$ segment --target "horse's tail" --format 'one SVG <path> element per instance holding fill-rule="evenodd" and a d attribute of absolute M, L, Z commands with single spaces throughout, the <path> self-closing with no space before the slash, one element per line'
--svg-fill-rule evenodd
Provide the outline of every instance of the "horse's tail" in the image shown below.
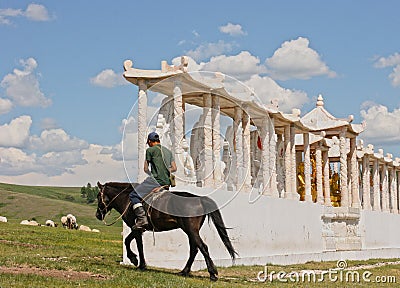
<path fill-rule="evenodd" d="M 235 260 L 236 256 L 238 254 L 233 247 L 233 246 L 228 235 L 227 230 L 228 229 L 225 225 L 221 214 L 216 203 L 211 199 L 207 197 L 201 197 L 201 201 L 205 210 L 207 214 L 212 220 L 222 241 L 229 253 L 233 261 Z"/>

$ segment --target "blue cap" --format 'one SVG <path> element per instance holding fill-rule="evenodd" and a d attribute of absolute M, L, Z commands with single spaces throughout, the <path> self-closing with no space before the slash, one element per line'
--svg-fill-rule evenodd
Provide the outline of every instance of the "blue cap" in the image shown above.
<path fill-rule="evenodd" d="M 156 132 L 151 132 L 148 136 L 148 141 L 153 141 L 151 142 L 158 141 L 156 142 L 160 141 L 159 136 Z"/>

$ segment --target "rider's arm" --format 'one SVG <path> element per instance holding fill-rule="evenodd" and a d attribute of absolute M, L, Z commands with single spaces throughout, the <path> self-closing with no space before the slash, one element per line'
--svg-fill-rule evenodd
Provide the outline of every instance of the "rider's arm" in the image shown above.
<path fill-rule="evenodd" d="M 177 167 L 175 161 L 172 161 L 171 164 L 170 171 L 171 173 L 177 171 Z"/>
<path fill-rule="evenodd" d="M 150 174 L 149 166 L 148 163 L 147 159 L 144 163 L 144 171 L 146 174 Z"/>

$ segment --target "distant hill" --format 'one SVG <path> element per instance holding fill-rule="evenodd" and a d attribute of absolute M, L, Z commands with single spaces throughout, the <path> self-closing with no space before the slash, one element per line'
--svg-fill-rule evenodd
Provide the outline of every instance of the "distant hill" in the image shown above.
<path fill-rule="evenodd" d="M 87 204 L 85 199 L 81 198 L 80 187 L 62 187 L 40 186 L 29 186 L 0 183 L 0 216 L 6 216 L 9 222 L 19 222 L 26 219 L 34 219 L 43 225 L 48 218 L 59 223 L 62 216 L 70 213 L 76 216 L 78 224 L 86 225 L 92 228 L 97 227 L 104 227 L 104 224 L 95 218 L 95 214 L 97 206 L 97 202 L 92 204 Z M 108 218 L 110 222 L 118 217 L 118 213 L 114 211 Z M 122 222 L 118 221 L 114 226 L 122 227 Z"/>

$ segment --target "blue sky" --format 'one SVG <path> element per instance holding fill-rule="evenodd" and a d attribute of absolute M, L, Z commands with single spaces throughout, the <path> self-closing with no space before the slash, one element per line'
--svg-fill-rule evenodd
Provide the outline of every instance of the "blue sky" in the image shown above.
<path fill-rule="evenodd" d="M 122 77 L 124 59 L 131 59 L 136 67 L 146 69 L 160 69 L 160 61 L 167 60 L 170 64 L 182 55 L 191 56 L 191 67 L 210 71 L 219 70 L 240 80 L 254 88 L 258 96 L 266 102 L 276 97 L 279 101 L 279 106 L 285 113 L 295 107 L 301 109 L 303 115 L 314 107 L 317 95 L 321 93 L 325 100 L 325 107 L 335 116 L 344 118 L 353 113 L 356 123 L 367 122 L 367 129 L 361 136 L 364 141 L 400 157 L 400 41 L 398 30 L 400 26 L 400 2 L 395 0 L 375 1 L 339 1 L 161 1 L 149 3 L 144 1 L 0 1 L 0 181 L 25 184 L 82 186 L 89 182 L 114 180 L 123 182 L 126 177 L 121 158 L 117 155 L 121 145 L 122 135 L 121 128 L 137 96 L 137 87 L 129 84 Z"/>

